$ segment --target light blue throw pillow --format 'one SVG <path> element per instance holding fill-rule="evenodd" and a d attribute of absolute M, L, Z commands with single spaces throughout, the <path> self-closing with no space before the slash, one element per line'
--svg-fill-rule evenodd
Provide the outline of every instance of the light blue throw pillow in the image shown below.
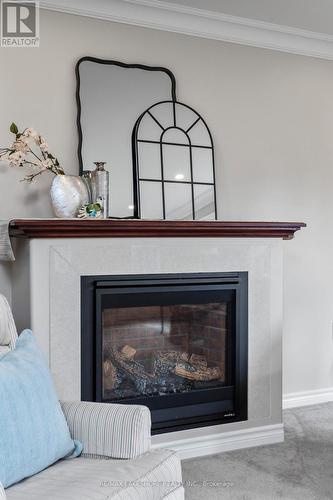
<path fill-rule="evenodd" d="M 15 349 L 0 358 L 0 480 L 5 488 L 23 479 L 39 472 L 62 458 L 79 455 L 83 449 L 81 443 L 72 440 L 66 421 L 59 404 L 51 376 L 43 355 L 39 349 L 30 330 L 24 330 L 18 339 Z"/>

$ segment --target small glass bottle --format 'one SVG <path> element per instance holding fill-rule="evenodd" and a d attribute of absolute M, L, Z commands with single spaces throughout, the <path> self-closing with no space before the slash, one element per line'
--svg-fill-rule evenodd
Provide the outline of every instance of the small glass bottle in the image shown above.
<path fill-rule="evenodd" d="M 106 162 L 94 162 L 96 169 L 92 173 L 91 177 L 92 193 L 93 202 L 101 202 L 103 210 L 103 218 L 108 218 L 109 214 L 109 171 L 105 170 L 105 166 Z"/>
<path fill-rule="evenodd" d="M 92 190 L 92 172 L 89 170 L 84 170 L 82 173 L 81 177 L 82 177 L 86 185 L 89 197 L 89 203 L 93 203 Z"/>

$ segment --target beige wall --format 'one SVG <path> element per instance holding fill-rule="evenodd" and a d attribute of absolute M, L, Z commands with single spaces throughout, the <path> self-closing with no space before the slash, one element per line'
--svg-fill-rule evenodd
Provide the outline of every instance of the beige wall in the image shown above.
<path fill-rule="evenodd" d="M 285 242 L 284 347 L 284 384 L 286 393 L 333 386 L 333 352 L 332 331 L 333 309 L 333 264 L 331 256 L 333 244 L 333 91 L 333 63 L 309 58 L 117 24 L 57 13 L 43 12 L 41 19 L 41 47 L 37 49 L 0 49 L 0 143 L 5 144 L 9 141 L 8 126 L 13 119 L 20 127 L 33 126 L 43 133 L 68 173 L 77 173 L 76 146 L 77 148 L 74 65 L 79 56 L 88 55 L 167 66 L 175 73 L 178 84 L 178 98 L 195 107 L 206 118 L 215 139 L 219 209 L 219 218 L 249 220 L 304 220 L 310 226 L 295 237 L 295 241 Z M 23 173 L 1 166 L 0 171 L 0 218 L 42 216 L 51 216 L 48 196 L 49 177 L 31 186 L 18 182 Z M 9 295 L 8 272 L 3 266 L 0 272 L 0 289 Z"/>

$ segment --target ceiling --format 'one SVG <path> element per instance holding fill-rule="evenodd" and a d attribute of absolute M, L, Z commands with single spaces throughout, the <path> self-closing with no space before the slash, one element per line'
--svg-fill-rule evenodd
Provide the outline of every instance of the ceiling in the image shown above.
<path fill-rule="evenodd" d="M 258 20 L 307 30 L 315 32 L 333 35 L 333 0 L 164 0 L 165 3 L 175 4 L 198 8 L 204 10 L 208 10 L 230 15 Z"/>

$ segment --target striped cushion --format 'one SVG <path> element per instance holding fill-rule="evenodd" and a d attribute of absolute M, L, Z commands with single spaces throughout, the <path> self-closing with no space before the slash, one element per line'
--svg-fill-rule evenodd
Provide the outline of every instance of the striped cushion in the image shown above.
<path fill-rule="evenodd" d="M 3 487 L 1 483 L 0 484 L 0 500 L 6 500 L 6 495 Z"/>
<path fill-rule="evenodd" d="M 62 402 L 61 406 L 67 420 L 71 435 L 73 439 L 78 440 L 83 444 L 83 456 L 89 457 L 93 456 L 100 457 L 104 457 L 121 458 L 125 459 L 134 458 L 148 451 L 151 445 L 151 421 L 149 409 L 145 406 L 112 404 L 85 402 Z"/>
<path fill-rule="evenodd" d="M 17 337 L 17 332 L 12 313 L 9 305 L 6 298 L 0 293 L 0 356 L 15 348 Z"/>
<path fill-rule="evenodd" d="M 7 500 L 112 500 L 183 500 L 181 484 L 181 468 L 180 461 L 175 452 L 169 450 L 157 449 L 132 460 L 96 460 L 84 458 L 80 458 L 70 461 L 61 461 L 35 476 L 13 486 L 6 490 Z"/>

